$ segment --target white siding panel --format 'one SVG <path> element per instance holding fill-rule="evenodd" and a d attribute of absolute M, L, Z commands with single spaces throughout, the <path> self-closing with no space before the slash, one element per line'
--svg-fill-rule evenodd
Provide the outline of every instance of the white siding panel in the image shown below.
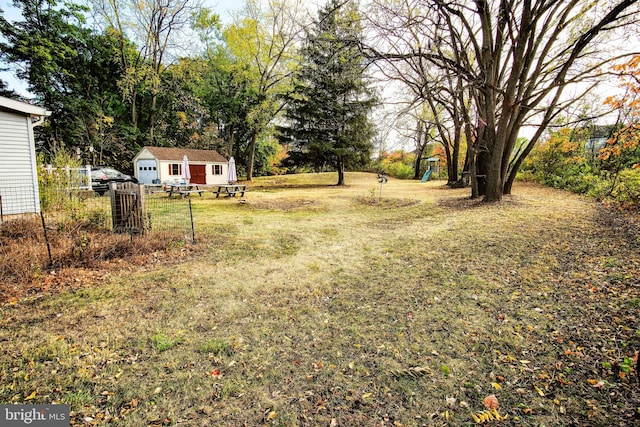
<path fill-rule="evenodd" d="M 23 115 L 4 112 L 0 112 L 0 195 L 2 202 L 2 213 L 6 215 L 40 211 L 37 190 L 37 179 L 34 173 L 36 169 L 33 151 L 33 138 L 31 134 L 30 117 Z"/>

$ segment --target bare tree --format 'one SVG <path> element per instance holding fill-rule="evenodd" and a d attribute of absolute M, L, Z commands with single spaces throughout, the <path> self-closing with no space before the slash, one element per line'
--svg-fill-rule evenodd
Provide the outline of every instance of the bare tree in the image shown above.
<path fill-rule="evenodd" d="M 458 166 L 461 153 L 461 145 L 464 139 L 464 110 L 470 107 L 469 96 L 463 79 L 439 67 L 429 59 L 429 55 L 445 55 L 443 50 L 440 19 L 435 15 L 430 15 L 421 1 L 408 0 L 400 2 L 378 1 L 373 4 L 368 14 L 368 23 L 371 39 L 366 50 L 383 75 L 400 83 L 408 90 L 404 102 L 407 104 L 402 114 L 419 114 L 418 125 L 413 128 L 414 140 L 426 142 L 423 138 L 434 131 L 433 140 L 441 144 L 445 153 L 448 172 L 449 185 L 459 180 Z M 416 167 L 416 178 L 420 172 Z"/>
<path fill-rule="evenodd" d="M 606 47 L 606 34 L 632 21 L 638 13 L 637 0 L 622 0 L 603 3 L 584 0 L 428 0 L 403 0 L 404 9 L 406 29 L 394 28 L 398 33 L 385 44 L 386 50 L 370 49 L 374 58 L 397 61 L 418 58 L 463 81 L 472 103 L 465 111 L 465 134 L 473 139 L 469 145 L 479 174 L 486 176 L 485 201 L 497 201 L 510 192 L 516 172 L 546 128 L 563 109 L 580 99 L 594 87 L 596 78 L 602 75 L 601 67 L 616 54 Z M 538 128 L 528 146 L 513 158 L 513 153 L 521 126 L 537 116 Z M 403 34 L 419 33 L 428 36 L 412 46 L 399 44 Z M 391 2 L 376 0 L 377 7 L 387 7 Z M 567 97 L 570 85 L 577 88 L 575 94 Z M 433 27 L 425 31 L 424 25 Z"/>
<path fill-rule="evenodd" d="M 139 116 L 137 101 L 143 85 L 148 88 L 150 98 L 148 119 L 149 123 L 149 141 L 153 143 L 158 110 L 158 100 L 162 75 L 168 68 L 170 57 L 174 57 L 182 47 L 179 39 L 182 33 L 188 30 L 193 16 L 200 8 L 201 0 L 143 0 L 134 2 L 118 0 L 91 0 L 95 11 L 104 22 L 117 33 L 120 43 L 120 60 L 125 72 L 125 78 L 119 83 L 123 94 L 130 101 L 132 122 L 137 127 Z M 127 38 L 135 43 L 137 53 L 127 41 Z"/>

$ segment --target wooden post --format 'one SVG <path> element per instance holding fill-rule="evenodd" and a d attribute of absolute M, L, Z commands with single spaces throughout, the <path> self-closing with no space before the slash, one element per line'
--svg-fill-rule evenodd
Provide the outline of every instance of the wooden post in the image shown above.
<path fill-rule="evenodd" d="M 112 212 L 112 216 L 113 232 L 118 233 L 143 234 L 147 227 L 144 198 L 144 187 L 143 185 L 126 182 L 119 185 L 111 182 L 110 189 Z"/>

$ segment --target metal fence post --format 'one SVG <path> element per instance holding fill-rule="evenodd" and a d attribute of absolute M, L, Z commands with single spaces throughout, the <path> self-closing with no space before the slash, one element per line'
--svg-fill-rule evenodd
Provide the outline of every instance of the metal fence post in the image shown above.
<path fill-rule="evenodd" d="M 191 225 L 192 237 L 192 244 L 195 244 L 195 231 L 193 218 L 193 214 L 191 198 L 189 196 L 188 200 L 190 216 Z"/>

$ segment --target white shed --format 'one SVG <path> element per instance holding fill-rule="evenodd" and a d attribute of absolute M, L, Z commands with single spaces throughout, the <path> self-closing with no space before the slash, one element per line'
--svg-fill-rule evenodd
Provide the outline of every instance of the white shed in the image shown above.
<path fill-rule="evenodd" d="M 0 97 L 0 208 L 2 215 L 8 215 L 28 213 L 39 213 L 40 209 L 35 144 L 33 132 L 33 127 L 41 124 L 50 113 L 41 107 L 4 97 Z"/>
<path fill-rule="evenodd" d="M 176 182 L 181 181 L 183 157 L 187 156 L 191 178 L 190 182 L 194 184 L 208 185 L 227 184 L 228 160 L 214 150 L 203 150 L 180 148 L 156 147 L 145 146 L 133 159 L 134 173 L 139 182 L 145 184 Z"/>

